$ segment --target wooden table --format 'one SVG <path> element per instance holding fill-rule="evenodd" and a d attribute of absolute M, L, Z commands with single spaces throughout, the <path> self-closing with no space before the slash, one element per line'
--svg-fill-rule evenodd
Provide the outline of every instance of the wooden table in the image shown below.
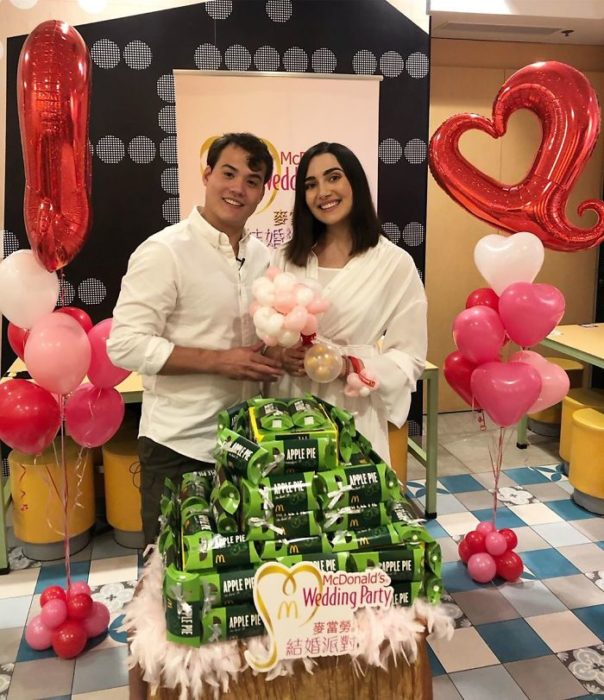
<path fill-rule="evenodd" d="M 586 364 L 604 369 L 604 323 L 588 323 L 584 324 L 561 325 L 556 327 L 540 344 L 541 345 Z M 526 416 L 518 423 L 517 442 L 518 447 L 523 448 L 527 446 L 527 420 Z"/>

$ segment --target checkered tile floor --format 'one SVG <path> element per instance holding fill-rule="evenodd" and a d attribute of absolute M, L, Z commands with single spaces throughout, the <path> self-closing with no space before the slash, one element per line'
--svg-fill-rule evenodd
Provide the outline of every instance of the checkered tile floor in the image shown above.
<path fill-rule="evenodd" d="M 578 508 L 570 498 L 571 486 L 554 461 L 558 446 L 533 437 L 528 450 L 507 449 L 500 485 L 499 527 L 511 527 L 516 532 L 525 567 L 522 580 L 512 585 L 498 580 L 485 586 L 473 583 L 457 556 L 457 541 L 480 520 L 491 518 L 493 480 L 484 454 L 485 434 L 478 434 L 472 418 L 460 413 L 441 417 L 439 459 L 438 519 L 426 524 L 443 550 L 445 600 L 456 627 L 452 642 L 431 642 L 429 652 L 433 668 L 435 700 L 516 700 L 556 700 L 604 696 L 604 519 Z M 62 563 L 36 564 L 21 557 L 19 548 L 11 550 L 12 573 L 0 579 L 0 700 L 29 700 L 69 698 L 92 700 L 127 699 L 126 640 L 120 628 L 124 605 L 131 598 L 140 565 L 138 553 L 119 547 L 106 532 L 73 558 L 72 575 L 77 580 L 86 580 L 93 587 L 94 597 L 106 603 L 112 611 L 109 633 L 103 638 L 93 640 L 88 651 L 76 660 L 62 661 L 47 652 L 32 652 L 22 640 L 25 623 L 39 611 L 39 594 L 48 584 L 65 582 Z M 414 479 L 425 472 L 410 461 L 409 495 L 421 503 L 425 496 L 424 481 Z"/>

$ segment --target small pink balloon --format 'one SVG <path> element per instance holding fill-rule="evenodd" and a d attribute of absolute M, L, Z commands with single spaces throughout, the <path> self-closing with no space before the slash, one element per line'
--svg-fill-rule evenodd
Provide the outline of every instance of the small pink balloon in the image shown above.
<path fill-rule="evenodd" d="M 67 591 L 67 597 L 83 593 L 90 595 L 91 594 L 91 590 L 88 584 L 84 581 L 76 581 L 72 582 Z"/>
<path fill-rule="evenodd" d="M 65 601 L 57 598 L 49 601 L 45 604 L 41 610 L 40 617 L 45 626 L 52 630 L 60 626 L 67 618 L 67 607 Z"/>
<path fill-rule="evenodd" d="M 501 556 L 507 549 L 507 539 L 497 531 L 493 531 L 488 533 L 485 538 L 485 546 L 488 553 L 493 556 Z"/>
<path fill-rule="evenodd" d="M 453 339 L 460 353 L 468 360 L 477 365 L 497 360 L 505 339 L 505 330 L 497 312 L 487 306 L 478 305 L 464 310 L 457 315 L 453 323 Z"/>
<path fill-rule="evenodd" d="M 534 368 L 538 373 L 541 379 L 541 391 L 537 399 L 528 409 L 528 413 L 532 413 L 543 410 L 560 402 L 567 395 L 570 388 L 570 382 L 568 374 L 559 366 L 550 362 L 546 358 L 535 352 L 531 351 L 520 351 L 511 356 L 510 362 L 523 362 Z"/>
<path fill-rule="evenodd" d="M 88 333 L 88 338 L 90 342 L 91 352 L 90 365 L 88 369 L 88 377 L 91 383 L 102 388 L 111 388 L 120 383 L 129 376 L 130 371 L 116 366 L 112 363 L 107 354 L 106 343 L 111 331 L 112 318 L 107 318 L 95 325 Z"/>
<path fill-rule="evenodd" d="M 472 579 L 479 583 L 487 583 L 493 580 L 496 573 L 496 563 L 493 557 L 489 554 L 485 552 L 481 553 L 473 554 L 469 559 L 467 563 L 468 567 L 468 572 Z"/>
<path fill-rule="evenodd" d="M 306 307 L 308 312 L 314 314 L 319 314 L 325 312 L 329 307 L 330 303 L 328 300 L 321 297 L 317 297 Z"/>
<path fill-rule="evenodd" d="M 68 398 L 65 409 L 65 423 L 68 433 L 78 445 L 89 448 L 98 447 L 104 444 L 115 435 L 123 421 L 125 410 L 123 398 L 115 388 L 102 388 L 89 384 L 82 384 Z"/>
<path fill-rule="evenodd" d="M 296 305 L 296 301 L 294 293 L 290 290 L 280 290 L 275 292 L 275 299 L 272 307 L 284 315 L 289 313 Z"/>
<path fill-rule="evenodd" d="M 300 332 L 304 335 L 310 336 L 316 333 L 318 328 L 318 323 L 316 317 L 312 314 L 308 314 L 307 319 L 305 324 L 302 328 Z"/>
<path fill-rule="evenodd" d="M 110 613 L 108 609 L 104 604 L 94 600 L 91 613 L 82 622 L 84 629 L 88 638 L 95 637 L 106 631 L 110 620 Z"/>
<path fill-rule="evenodd" d="M 492 522 L 488 521 L 484 521 L 479 523 L 475 529 L 477 531 L 482 533 L 486 537 L 491 532 L 495 530 L 495 527 Z"/>
<path fill-rule="evenodd" d="M 47 627 L 42 620 L 40 615 L 37 615 L 27 624 L 25 632 L 25 638 L 27 643 L 32 649 L 42 651 L 51 647 L 53 630 Z"/>
<path fill-rule="evenodd" d="M 266 271 L 265 275 L 268 279 L 273 280 L 281 273 L 280 269 L 274 266 L 270 266 Z"/>
<path fill-rule="evenodd" d="M 308 317 L 308 311 L 302 306 L 297 305 L 285 317 L 283 324 L 283 328 L 300 333 L 299 332 L 305 327 Z"/>

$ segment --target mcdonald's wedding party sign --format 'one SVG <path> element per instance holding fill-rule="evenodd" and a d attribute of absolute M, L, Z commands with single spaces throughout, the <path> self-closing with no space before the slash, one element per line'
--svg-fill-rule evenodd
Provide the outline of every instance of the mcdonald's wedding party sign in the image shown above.
<path fill-rule="evenodd" d="M 308 657 L 335 656 L 350 653 L 357 647 L 357 631 L 353 612 L 362 607 L 389 608 L 393 601 L 393 590 L 390 586 L 390 577 L 380 569 L 370 569 L 364 572 L 323 571 L 311 561 L 303 561 L 289 568 L 278 562 L 267 562 L 256 571 L 254 586 L 254 600 L 256 608 L 269 636 L 269 647 L 266 659 L 258 658 L 248 650 L 245 657 L 250 666 L 258 671 L 267 672 L 282 660 Z"/>

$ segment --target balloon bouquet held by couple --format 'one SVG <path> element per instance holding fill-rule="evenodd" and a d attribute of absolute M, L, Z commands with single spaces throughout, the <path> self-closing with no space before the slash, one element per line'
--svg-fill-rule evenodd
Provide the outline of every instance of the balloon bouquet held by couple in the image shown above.
<path fill-rule="evenodd" d="M 345 146 L 321 143 L 308 150 L 300 162 L 294 214 L 294 236 L 287 249 L 276 254 L 275 265 L 302 280 L 310 277 L 321 283 L 332 304 L 321 320 L 320 334 L 339 346 L 344 354 L 357 356 L 380 380 L 380 389 L 367 398 L 344 397 L 342 380 L 321 386 L 300 375 L 304 357 L 300 347 L 289 350 L 274 348 L 263 354 L 247 310 L 252 300 L 251 287 L 269 266 L 269 253 L 262 243 L 245 232 L 244 225 L 261 200 L 274 165 L 264 143 L 250 134 L 225 134 L 211 145 L 203 178 L 206 189 L 204 208 L 195 207 L 187 219 L 148 238 L 132 255 L 114 314 L 114 323 L 108 347 L 114 363 L 142 373 L 144 389 L 139 446 L 142 469 L 143 522 L 148 543 L 156 537 L 159 496 L 165 476 L 179 479 L 182 473 L 213 464 L 217 413 L 258 393 L 262 380 L 269 380 L 272 395 L 295 396 L 311 391 L 356 413 L 358 427 L 384 457 L 388 458 L 387 420 L 401 426 L 407 418 L 412 390 L 423 369 L 426 350 L 426 298 L 413 259 L 382 236 L 364 171 L 356 156 Z"/>

